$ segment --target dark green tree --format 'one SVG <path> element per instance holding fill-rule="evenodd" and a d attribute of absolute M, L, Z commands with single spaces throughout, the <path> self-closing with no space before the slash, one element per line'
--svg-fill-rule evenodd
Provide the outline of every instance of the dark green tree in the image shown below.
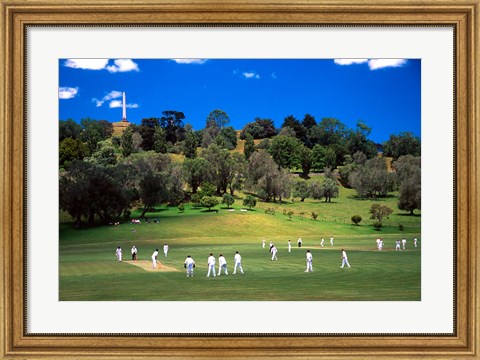
<path fill-rule="evenodd" d="M 254 206 L 255 207 L 257 202 L 255 197 L 251 195 L 247 195 L 243 200 L 243 205 L 247 207 L 251 210 Z"/>
<path fill-rule="evenodd" d="M 302 144 L 299 148 L 298 153 L 299 159 L 299 163 L 302 169 L 302 177 L 307 178 L 309 174 L 312 167 L 313 161 L 313 152 L 307 147 L 303 145 Z"/>
<path fill-rule="evenodd" d="M 166 141 L 175 144 L 179 141 L 184 140 L 184 135 L 185 131 L 183 123 L 185 116 L 183 112 L 176 111 L 172 110 L 162 111 L 162 116 L 160 119 L 160 123 L 161 127 L 165 130 L 165 135 Z"/>
<path fill-rule="evenodd" d="M 271 145 L 269 151 L 273 159 L 279 166 L 289 170 L 294 167 L 298 166 L 299 162 L 298 154 L 301 144 L 299 140 L 294 138 L 283 136 L 277 136 L 272 139 Z"/>
<path fill-rule="evenodd" d="M 193 159 L 186 158 L 183 164 L 184 173 L 184 177 L 186 181 L 191 188 L 194 195 L 197 191 L 197 189 L 201 186 L 203 182 L 207 180 L 209 175 L 209 164 L 207 160 L 201 157 L 198 157 Z"/>
<path fill-rule="evenodd" d="M 194 132 L 190 131 L 186 133 L 186 137 L 184 142 L 183 145 L 183 151 L 186 158 L 194 159 L 197 155 L 197 138 Z"/>
<path fill-rule="evenodd" d="M 383 152 L 385 157 L 386 156 L 392 157 L 397 160 L 400 156 L 404 155 L 421 156 L 421 143 L 419 138 L 414 136 L 411 132 L 403 132 L 397 135 L 390 135 L 389 140 L 383 143 Z"/>
<path fill-rule="evenodd" d="M 247 133 L 245 138 L 244 151 L 244 155 L 246 160 L 248 160 L 255 150 L 255 146 L 253 136 L 249 133 Z"/>
<path fill-rule="evenodd" d="M 75 139 L 79 139 L 82 131 L 82 126 L 71 119 L 67 119 L 66 121 L 60 120 L 59 123 L 59 141 L 61 141 L 67 138 Z"/>
<path fill-rule="evenodd" d="M 154 128 L 153 143 L 153 149 L 155 152 L 164 154 L 167 153 L 167 147 L 166 132 L 163 128 L 159 127 Z"/>
<path fill-rule="evenodd" d="M 309 192 L 309 187 L 307 181 L 303 180 L 300 180 L 295 183 L 293 191 L 293 196 L 296 197 L 300 198 L 300 201 L 302 202 L 309 196 L 310 190 Z"/>
<path fill-rule="evenodd" d="M 214 109 L 216 110 L 211 111 L 206 120 L 207 124 L 210 122 L 214 122 L 215 123 L 217 128 L 221 129 L 227 125 L 230 121 L 229 117 L 225 111 L 218 109 Z"/>
<path fill-rule="evenodd" d="M 69 138 L 65 138 L 60 142 L 59 147 L 59 162 L 60 166 L 68 166 L 69 162 L 73 160 L 82 160 L 88 155 L 89 151 L 87 147 L 81 140 L 77 139 Z"/>
<path fill-rule="evenodd" d="M 216 198 L 212 196 L 203 196 L 200 203 L 202 207 L 207 207 L 209 211 L 210 211 L 212 207 L 214 207 L 219 204 L 219 200 Z"/>
<path fill-rule="evenodd" d="M 234 202 L 235 200 L 233 196 L 229 194 L 224 194 L 223 196 L 222 203 L 226 204 L 228 209 L 230 207 Z"/>
<path fill-rule="evenodd" d="M 384 218 L 388 218 L 388 216 L 394 211 L 388 207 L 384 205 L 378 204 L 372 204 L 369 212 L 371 215 L 370 219 L 374 219 L 381 223 Z"/>

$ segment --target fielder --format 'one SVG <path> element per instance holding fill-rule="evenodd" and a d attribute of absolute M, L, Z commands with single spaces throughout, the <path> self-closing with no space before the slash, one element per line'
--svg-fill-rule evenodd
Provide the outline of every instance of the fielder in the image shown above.
<path fill-rule="evenodd" d="M 400 240 L 396 240 L 396 244 L 395 251 L 400 251 L 401 249 L 400 244 Z"/>
<path fill-rule="evenodd" d="M 207 277 L 210 277 L 210 273 L 212 272 L 214 277 L 216 276 L 215 269 L 215 262 L 216 262 L 215 258 L 211 252 L 210 254 L 207 261 L 208 270 Z"/>
<path fill-rule="evenodd" d="M 323 246 L 324 248 L 324 239 L 322 236 L 320 244 L 322 248 Z"/>
<path fill-rule="evenodd" d="M 417 245 L 417 237 L 415 237 L 414 240 L 414 246 L 416 249 Z"/>
<path fill-rule="evenodd" d="M 330 245 L 333 246 L 334 244 L 334 239 L 332 235 L 330 238 Z"/>
<path fill-rule="evenodd" d="M 276 255 L 277 251 L 278 251 L 276 247 L 273 244 L 271 250 L 272 256 L 271 260 L 273 261 L 274 260 L 278 260 L 277 256 Z"/>
<path fill-rule="evenodd" d="M 169 249 L 169 247 L 167 243 L 165 243 L 163 247 L 163 251 L 166 258 L 167 257 Z"/>
<path fill-rule="evenodd" d="M 310 250 L 307 250 L 306 253 L 306 261 L 307 267 L 305 271 L 306 272 L 313 272 L 312 264 L 313 258 L 312 254 L 311 254 Z"/>
<path fill-rule="evenodd" d="M 195 263 L 193 259 L 192 259 L 190 255 L 188 255 L 184 263 L 184 267 L 186 268 L 186 276 L 188 277 L 192 276 L 193 278 L 193 268 L 195 267 Z"/>
<path fill-rule="evenodd" d="M 291 252 L 291 242 L 292 241 L 288 240 L 288 252 Z"/>
<path fill-rule="evenodd" d="M 158 253 L 158 249 L 154 249 L 156 250 L 154 251 L 151 257 L 152 261 L 152 265 L 155 270 L 157 267 L 157 261 Z"/>
<path fill-rule="evenodd" d="M 341 250 L 342 254 L 341 259 L 342 259 L 342 263 L 341 268 L 345 267 L 343 266 L 346 265 L 347 265 L 349 269 L 351 267 L 348 261 L 347 255 L 344 249 Z"/>
<path fill-rule="evenodd" d="M 122 261 L 122 250 L 120 246 L 118 246 L 115 252 L 115 254 L 119 263 L 120 262 Z"/>
<path fill-rule="evenodd" d="M 297 244 L 300 249 L 302 246 L 302 240 L 300 237 L 297 241 Z"/>
<path fill-rule="evenodd" d="M 241 273 L 244 274 L 243 269 L 241 263 L 241 256 L 237 250 L 236 253 L 234 257 L 234 264 L 235 262 L 234 270 L 233 274 L 237 274 L 236 273 L 237 266 L 239 268 Z"/>
<path fill-rule="evenodd" d="M 407 242 L 406 238 L 403 238 L 401 242 L 402 242 L 403 251 L 404 250 L 406 249 L 406 242 Z"/>
<path fill-rule="evenodd" d="M 137 259 L 137 250 L 134 244 L 131 250 L 132 258 L 133 261 L 136 261 Z"/>
<path fill-rule="evenodd" d="M 223 268 L 225 275 L 228 275 L 227 264 L 225 257 L 221 254 L 219 256 L 219 263 L 218 274 L 216 275 L 220 276 Z"/>
<path fill-rule="evenodd" d="M 262 239 L 262 248 L 265 248 L 265 239 Z"/>

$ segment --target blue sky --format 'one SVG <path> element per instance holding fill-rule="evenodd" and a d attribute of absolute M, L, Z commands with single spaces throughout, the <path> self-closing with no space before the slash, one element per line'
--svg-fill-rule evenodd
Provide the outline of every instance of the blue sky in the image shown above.
<path fill-rule="evenodd" d="M 421 60 L 415 59 L 193 59 L 60 59 L 59 64 L 59 117 L 62 121 L 71 118 L 77 122 L 86 117 L 114 122 L 122 120 L 122 92 L 126 92 L 127 114 L 128 121 L 139 124 L 142 118 L 162 117 L 162 111 L 169 110 L 182 111 L 185 115 L 185 124 L 190 123 L 196 131 L 204 127 L 207 116 L 214 109 L 222 109 L 230 116 L 230 125 L 239 130 L 256 117 L 273 119 L 277 127 L 281 126 L 285 117 L 291 114 L 301 121 L 306 113 L 313 115 L 318 122 L 325 117 L 337 118 L 349 127 L 354 128 L 360 119 L 373 129 L 370 138 L 376 142 L 386 141 L 390 135 L 408 131 L 420 137 L 421 125 Z"/>

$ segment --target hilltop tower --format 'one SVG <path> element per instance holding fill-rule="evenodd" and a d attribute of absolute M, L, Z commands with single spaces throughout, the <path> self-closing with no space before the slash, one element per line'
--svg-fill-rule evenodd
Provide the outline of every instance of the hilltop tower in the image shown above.
<path fill-rule="evenodd" d="M 112 123 L 114 130 L 113 135 L 116 136 L 120 136 L 123 132 L 130 124 L 127 119 L 126 110 L 126 93 L 122 91 L 122 117 L 121 121 Z"/>

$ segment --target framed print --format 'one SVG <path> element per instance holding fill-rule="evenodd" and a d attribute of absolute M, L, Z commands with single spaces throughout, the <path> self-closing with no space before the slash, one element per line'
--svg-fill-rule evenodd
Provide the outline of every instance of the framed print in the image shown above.
<path fill-rule="evenodd" d="M 1 165 L 2 237 L 1 358 L 195 358 L 218 357 L 249 358 L 399 358 L 478 359 L 479 332 L 478 287 L 478 140 L 478 31 L 479 1 L 386 2 L 364 0 L 335 3 L 322 0 L 265 2 L 145 1 L 66 1 L 26 2 L 2 1 Z"/>

